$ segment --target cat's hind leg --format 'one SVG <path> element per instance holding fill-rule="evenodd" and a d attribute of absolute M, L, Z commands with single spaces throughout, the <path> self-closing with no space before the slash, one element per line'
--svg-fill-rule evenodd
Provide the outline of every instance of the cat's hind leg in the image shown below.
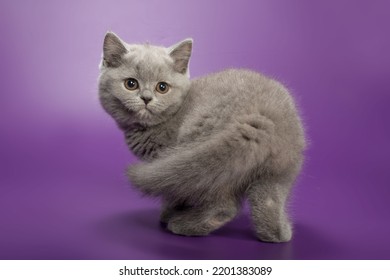
<path fill-rule="evenodd" d="M 164 224 L 168 224 L 169 220 L 178 213 L 184 211 L 190 207 L 183 202 L 171 201 L 164 199 L 162 203 L 160 215 L 160 222 Z"/>
<path fill-rule="evenodd" d="M 247 191 L 247 195 L 251 210 L 251 214 L 257 236 L 261 241 L 268 242 L 288 242 L 292 237 L 292 227 L 286 212 L 286 202 L 290 188 L 288 184 L 284 183 L 268 182 L 258 182 L 252 184 Z"/>
<path fill-rule="evenodd" d="M 211 202 L 200 206 L 196 206 L 179 211 L 176 211 L 173 216 L 169 219 L 167 227 L 170 231 L 178 235 L 193 236 L 204 236 L 221 227 L 225 224 L 233 219 L 237 214 L 240 208 L 240 204 L 233 200 L 220 202 Z"/>

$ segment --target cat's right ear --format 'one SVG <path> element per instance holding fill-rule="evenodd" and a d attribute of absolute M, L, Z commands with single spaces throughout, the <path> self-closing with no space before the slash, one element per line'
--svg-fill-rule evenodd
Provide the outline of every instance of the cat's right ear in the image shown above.
<path fill-rule="evenodd" d="M 122 41 L 119 37 L 112 32 L 107 32 L 104 39 L 103 50 L 103 58 L 102 65 L 106 67 L 118 67 L 121 63 L 122 57 L 126 52 L 127 54 L 127 50 Z"/>

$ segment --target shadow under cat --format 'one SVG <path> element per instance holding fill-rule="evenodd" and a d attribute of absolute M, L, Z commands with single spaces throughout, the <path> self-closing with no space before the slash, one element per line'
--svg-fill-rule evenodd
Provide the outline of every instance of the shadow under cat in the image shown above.
<path fill-rule="evenodd" d="M 98 222 L 98 229 L 104 239 L 122 246 L 128 251 L 128 255 L 122 257 L 128 259 L 146 259 L 153 255 L 155 259 L 335 259 L 335 252 L 346 250 L 339 243 L 327 238 L 308 225 L 298 223 L 294 226 L 295 235 L 291 242 L 279 244 L 264 243 L 257 240 L 251 229 L 251 225 L 248 213 L 242 213 L 225 226 L 206 237 L 188 237 L 175 235 L 166 230 L 159 220 L 159 209 L 139 209 L 110 216 Z M 121 259 L 117 255 L 107 259 Z"/>

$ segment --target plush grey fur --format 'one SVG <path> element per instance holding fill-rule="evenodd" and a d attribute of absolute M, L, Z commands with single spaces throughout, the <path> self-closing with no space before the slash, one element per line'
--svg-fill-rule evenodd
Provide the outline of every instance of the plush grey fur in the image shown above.
<path fill-rule="evenodd" d="M 188 66 L 192 48 L 192 39 L 187 39 L 169 48 L 146 45 L 129 45 L 109 31 L 104 40 L 104 51 L 99 82 L 99 93 L 102 106 L 113 117 L 124 134 L 128 148 L 144 162 L 129 167 L 128 173 L 131 183 L 143 193 L 163 198 L 161 219 L 173 233 L 184 235 L 206 235 L 233 219 L 239 211 L 244 198 L 248 199 L 257 236 L 260 240 L 268 242 L 288 242 L 292 236 L 291 224 L 286 212 L 286 202 L 295 179 L 301 168 L 305 143 L 303 128 L 293 100 L 287 90 L 279 83 L 258 73 L 246 70 L 228 70 L 189 81 Z M 130 91 L 123 86 L 127 78 L 136 78 L 140 88 Z M 171 87 L 167 93 L 161 94 L 156 89 L 157 82 L 165 82 Z"/>

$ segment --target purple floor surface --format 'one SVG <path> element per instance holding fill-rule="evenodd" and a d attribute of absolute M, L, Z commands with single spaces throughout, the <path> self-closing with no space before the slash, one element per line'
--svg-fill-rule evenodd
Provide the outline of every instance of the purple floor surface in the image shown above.
<path fill-rule="evenodd" d="M 327 1 L 322 3 L 310 1 L 237 1 L 229 6 L 222 1 L 120 1 L 116 2 L 88 1 L 6 1 L 0 3 L 1 64 L 0 71 L 0 259 L 390 259 L 390 109 L 390 38 L 387 33 L 390 22 L 390 4 L 385 1 Z M 304 169 L 296 185 L 290 207 L 295 229 L 294 240 L 285 244 L 270 244 L 256 241 L 246 209 L 234 221 L 207 237 L 184 237 L 171 234 L 159 225 L 159 202 L 143 197 L 131 188 L 124 175 L 125 166 L 136 160 L 125 147 L 123 137 L 113 122 L 101 109 L 97 97 L 97 77 L 103 37 L 107 30 L 113 30 L 128 41 L 169 45 L 189 36 L 194 38 L 194 51 L 191 63 L 191 75 L 195 77 L 228 67 L 249 68 L 263 72 L 284 82 L 291 90 L 301 107 L 310 144 Z"/>

